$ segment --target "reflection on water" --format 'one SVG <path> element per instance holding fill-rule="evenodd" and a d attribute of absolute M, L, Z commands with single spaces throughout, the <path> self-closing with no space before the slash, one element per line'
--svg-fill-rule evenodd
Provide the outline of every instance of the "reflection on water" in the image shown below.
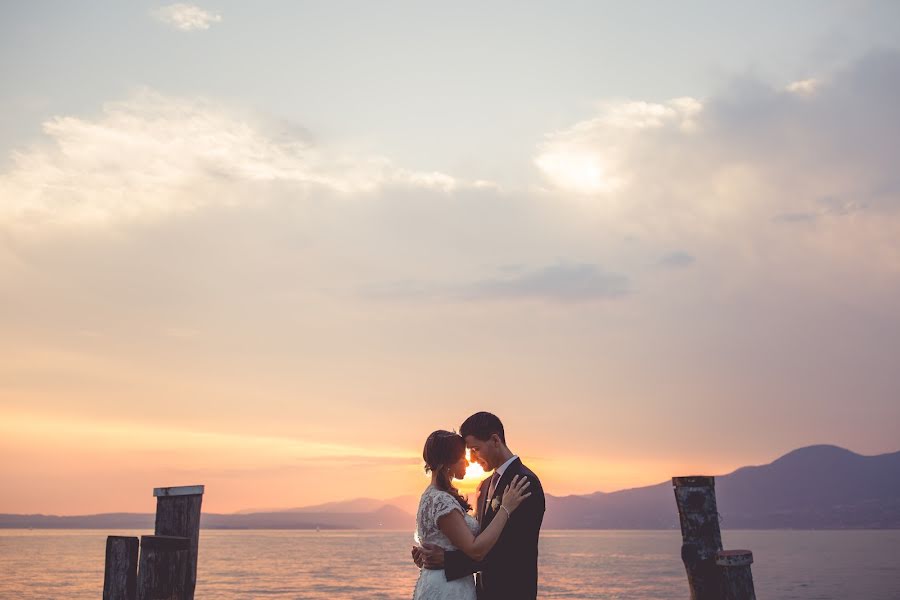
<path fill-rule="evenodd" d="M 411 532 L 217 531 L 202 530 L 197 599 L 232 600 L 254 598 L 291 599 L 384 599 L 411 598 L 417 572 L 409 557 Z M 722 533 L 729 548 L 748 548 L 754 551 L 754 577 L 759 598 L 899 600 L 900 596 L 900 531 L 727 531 Z M 547 531 L 541 535 L 541 599 L 600 599 L 669 600 L 690 597 L 680 558 L 680 534 L 676 531 Z M 0 598 L 95 600 L 101 596 L 106 535 L 139 535 L 146 532 L 75 530 L 0 530 Z"/>

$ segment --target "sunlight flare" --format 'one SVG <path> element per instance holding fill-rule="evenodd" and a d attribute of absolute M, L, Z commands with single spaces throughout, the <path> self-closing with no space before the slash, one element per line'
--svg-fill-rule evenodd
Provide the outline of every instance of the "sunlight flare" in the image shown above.
<path fill-rule="evenodd" d="M 470 494 L 476 491 L 479 485 L 484 479 L 487 474 L 481 466 L 471 458 L 471 451 L 467 451 L 467 459 L 469 463 L 466 469 L 466 473 L 464 478 L 455 482 L 456 487 L 464 494 Z"/>

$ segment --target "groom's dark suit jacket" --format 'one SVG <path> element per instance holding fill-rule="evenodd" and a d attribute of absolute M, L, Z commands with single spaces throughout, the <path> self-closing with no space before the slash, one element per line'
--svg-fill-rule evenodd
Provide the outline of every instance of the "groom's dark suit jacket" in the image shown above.
<path fill-rule="evenodd" d="M 460 578 L 477 571 L 476 580 L 479 600 L 535 600 L 537 595 L 538 564 L 538 538 L 545 510 L 545 499 L 540 479 L 517 458 L 505 470 L 496 487 L 495 496 L 502 503 L 502 493 L 515 475 L 527 476 L 530 485 L 527 490 L 531 495 L 513 512 L 498 541 L 482 562 L 473 561 L 461 551 L 445 552 L 445 574 L 448 581 Z M 481 484 L 478 498 L 477 515 L 482 531 L 488 526 L 500 508 L 495 509 L 486 501 L 491 481 L 489 477 Z"/>

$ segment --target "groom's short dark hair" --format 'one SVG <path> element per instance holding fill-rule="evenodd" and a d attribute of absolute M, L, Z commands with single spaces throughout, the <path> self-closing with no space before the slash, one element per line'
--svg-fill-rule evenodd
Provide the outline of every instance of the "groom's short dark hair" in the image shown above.
<path fill-rule="evenodd" d="M 506 444 L 503 424 L 498 417 L 491 413 L 482 411 L 474 414 L 467 418 L 460 427 L 460 435 L 464 438 L 471 435 L 480 440 L 485 441 L 489 439 L 491 435 L 496 433 L 501 441 Z"/>

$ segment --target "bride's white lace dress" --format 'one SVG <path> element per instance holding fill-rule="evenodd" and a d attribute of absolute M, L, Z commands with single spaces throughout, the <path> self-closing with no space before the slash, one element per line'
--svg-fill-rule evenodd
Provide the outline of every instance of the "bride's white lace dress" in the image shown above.
<path fill-rule="evenodd" d="M 454 496 L 429 485 L 422 494 L 417 512 L 415 538 L 417 543 L 428 543 L 437 545 L 446 550 L 456 550 L 452 543 L 438 528 L 438 519 L 454 510 L 458 510 L 464 517 L 467 524 L 474 535 L 479 533 L 478 521 L 466 513 Z M 414 600 L 476 600 L 474 575 L 448 582 L 443 570 L 421 569 L 414 593 Z"/>

